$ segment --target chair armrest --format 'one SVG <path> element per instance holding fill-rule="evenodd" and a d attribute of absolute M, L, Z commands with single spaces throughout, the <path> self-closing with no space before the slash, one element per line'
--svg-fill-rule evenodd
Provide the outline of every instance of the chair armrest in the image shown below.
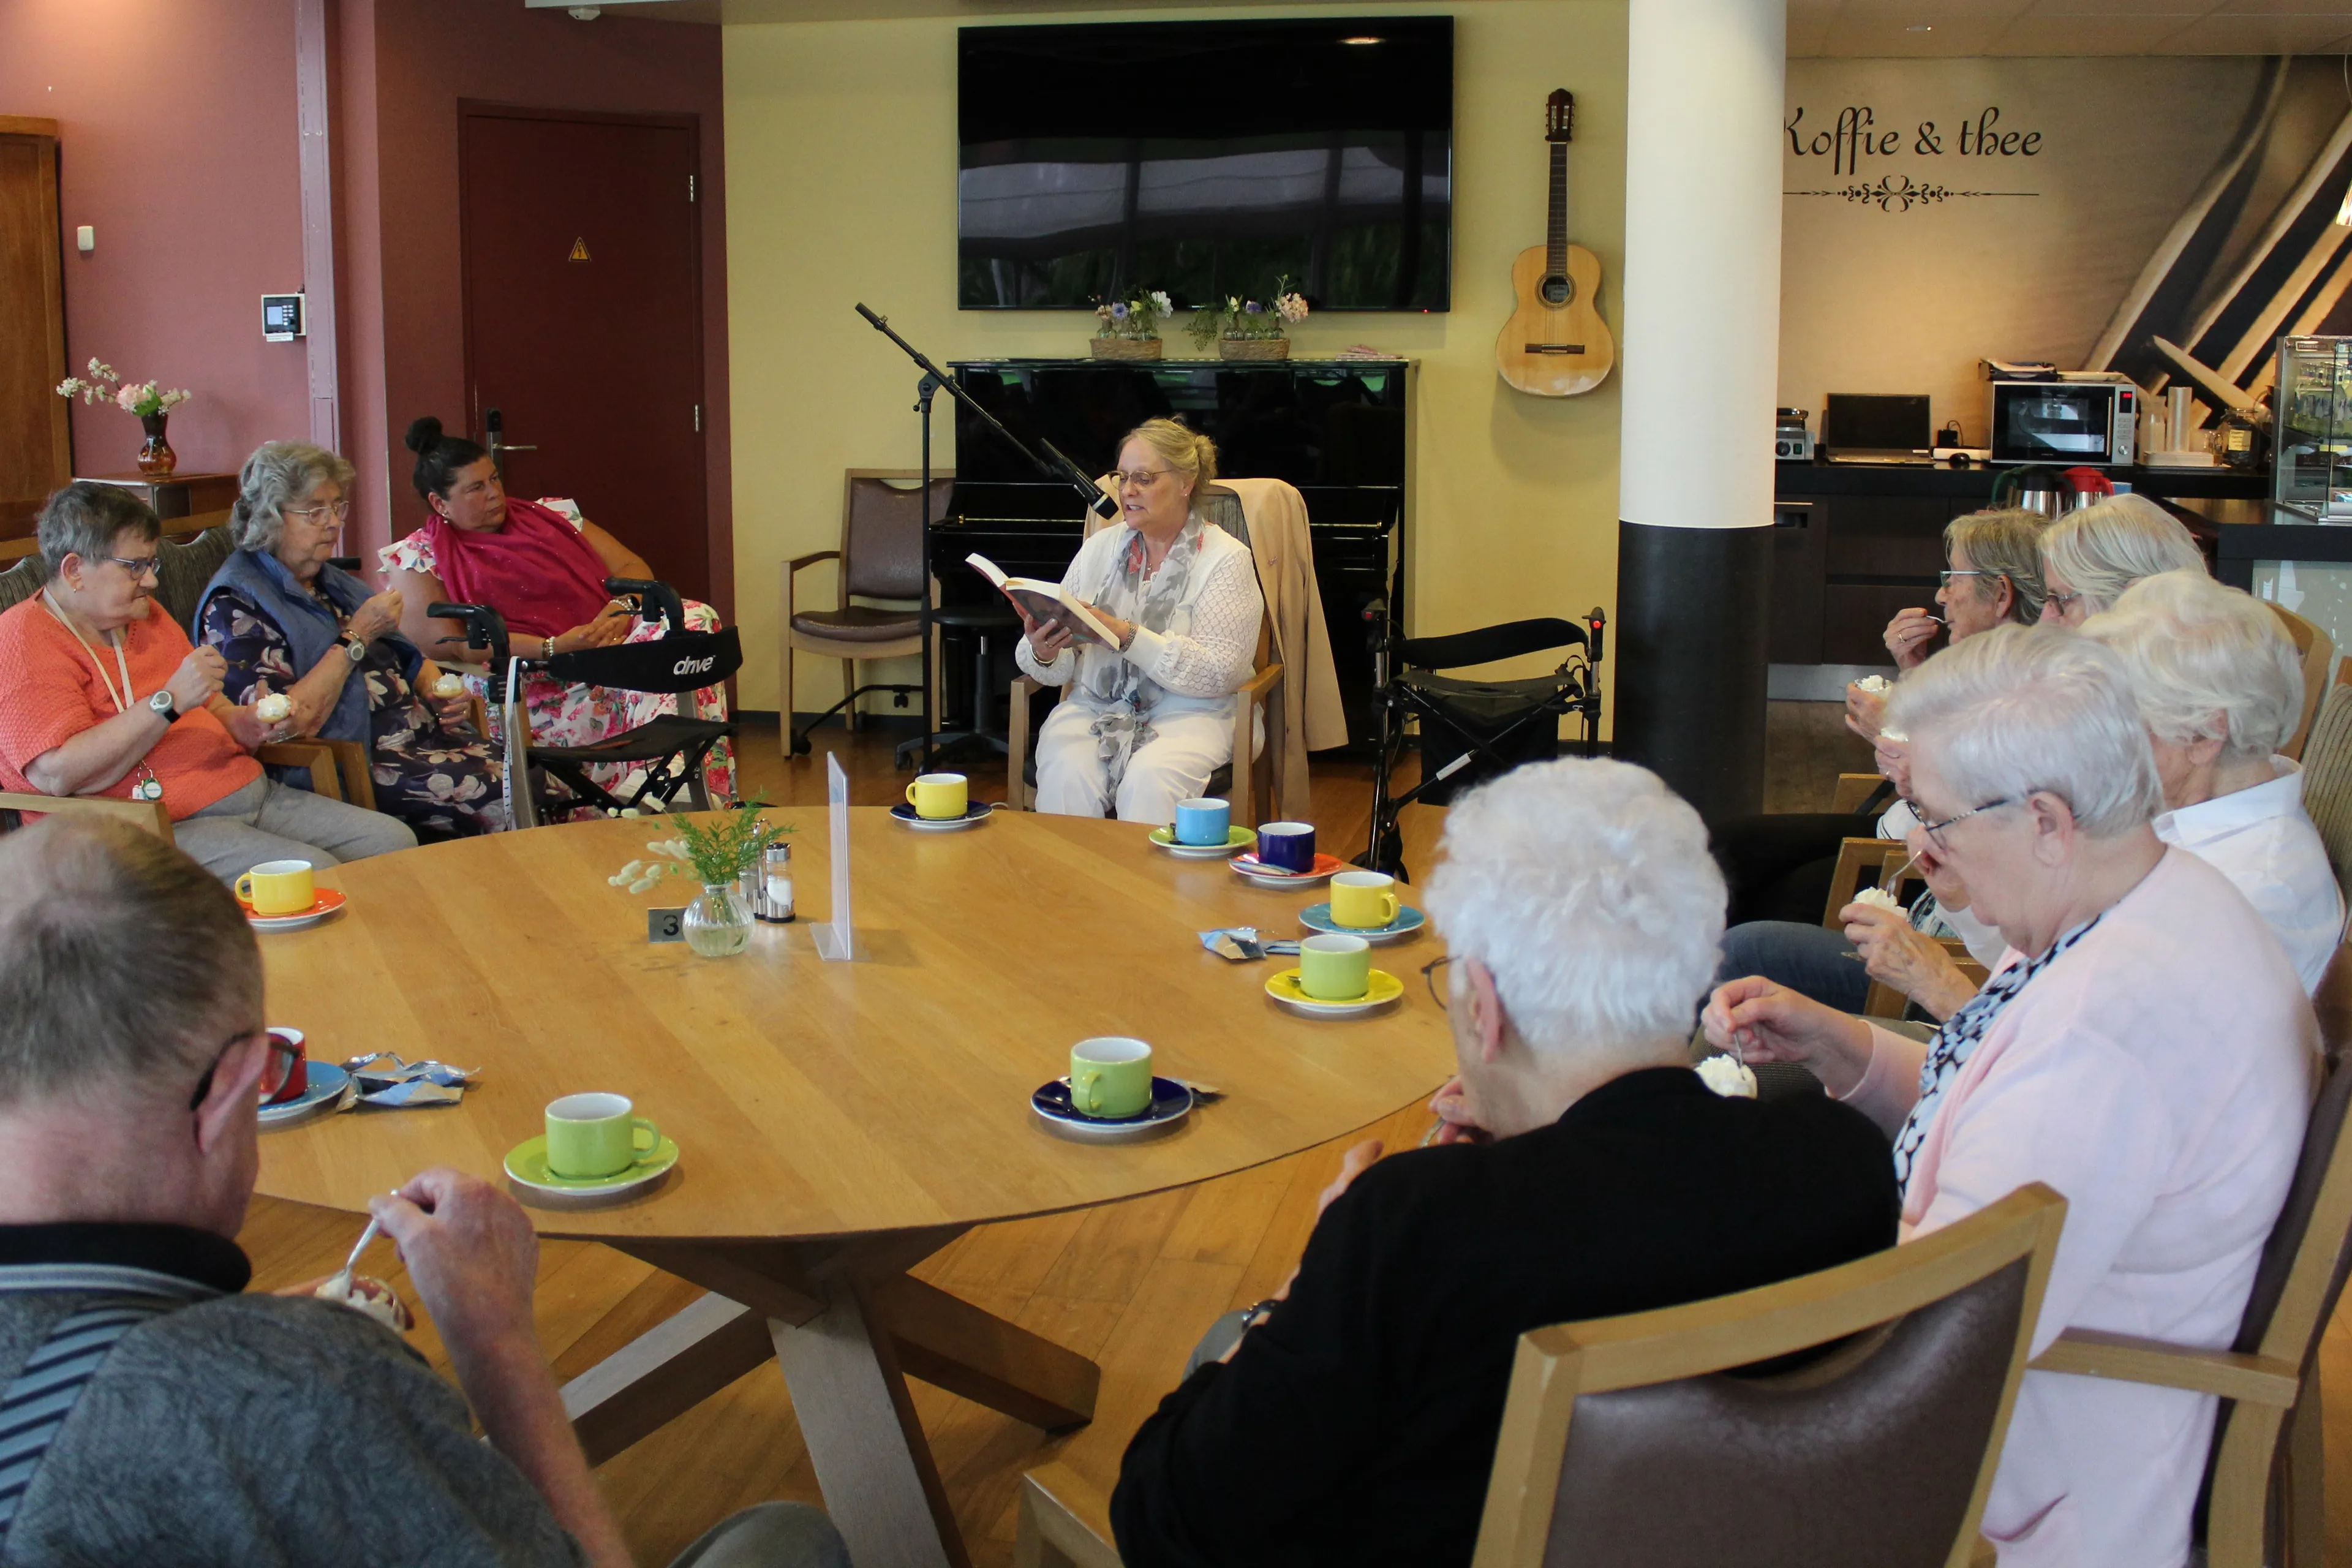
<path fill-rule="evenodd" d="M 0 792 L 0 813 L 28 812 L 39 814 L 110 817 L 155 834 L 168 843 L 174 842 L 169 814 L 163 801 L 142 801 L 97 796 L 53 796 L 34 793 Z"/>
<path fill-rule="evenodd" d="M 784 563 L 787 574 L 793 574 L 819 562 L 839 558 L 841 552 L 837 549 L 808 553 L 790 559 Z"/>
<path fill-rule="evenodd" d="M 310 772 L 313 793 L 326 799 L 343 800 L 333 752 L 322 742 L 312 740 L 296 740 L 263 744 L 254 754 L 264 765 L 302 768 Z"/>
<path fill-rule="evenodd" d="M 325 746 L 334 757 L 343 798 L 347 803 L 371 810 L 376 809 L 372 770 L 372 747 L 359 742 L 311 736 L 301 738 Z"/>
<path fill-rule="evenodd" d="M 1236 689 L 1236 696 L 1246 696 L 1255 700 L 1262 700 L 1268 695 L 1278 682 L 1284 671 L 1284 666 L 1276 662 L 1258 671 L 1248 680 Z"/>
<path fill-rule="evenodd" d="M 2295 1405 L 2300 1387 L 2300 1368 L 2278 1358 L 2174 1345 L 2163 1342 L 2091 1330 L 2071 1329 L 2030 1365 L 2028 1370 L 2120 1380 L 2186 1390 L 2285 1410 Z"/>
<path fill-rule="evenodd" d="M 1107 1497 L 1066 1464 L 1055 1461 L 1024 1476 L 1021 1489 L 1015 1555 L 1016 1562 L 1082 1568 L 1121 1568 L 1121 1560 L 1109 1539 Z"/>
<path fill-rule="evenodd" d="M 1884 776 L 1876 773 L 1841 773 L 1838 776 L 1831 809 L 1835 814 L 1852 814 L 1859 811 L 1863 804 L 1885 781 Z"/>

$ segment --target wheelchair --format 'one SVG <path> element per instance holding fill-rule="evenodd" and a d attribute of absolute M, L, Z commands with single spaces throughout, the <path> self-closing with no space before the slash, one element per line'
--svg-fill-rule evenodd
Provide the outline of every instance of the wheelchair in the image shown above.
<path fill-rule="evenodd" d="M 1599 755 L 1600 671 L 1605 654 L 1606 615 L 1595 605 L 1581 623 L 1549 617 L 1527 619 L 1443 637 L 1407 639 L 1394 635 L 1386 600 L 1377 600 L 1363 611 L 1373 659 L 1379 731 L 1369 844 L 1353 864 L 1411 881 L 1397 821 L 1403 807 L 1417 801 L 1446 805 L 1461 791 L 1525 763 L 1553 758 L 1559 754 L 1559 719 L 1570 714 L 1581 718 L 1580 752 L 1588 757 Z M 1474 680 L 1440 673 L 1563 648 L 1561 662 L 1548 675 L 1515 680 Z M 1422 780 L 1402 795 L 1393 792 L 1393 775 L 1406 743 L 1408 725 L 1418 728 Z"/>
<path fill-rule="evenodd" d="M 585 746 L 547 746 L 532 742 L 521 693 L 528 670 L 542 668 L 554 679 L 615 689 L 680 695 L 723 682 L 740 668 L 743 658 L 736 627 L 708 633 L 686 631 L 682 599 L 671 586 L 656 581 L 611 578 L 604 586 L 645 620 L 661 619 L 668 629 L 660 639 L 529 658 L 512 653 L 504 618 L 490 606 L 453 603 L 432 603 L 427 615 L 465 624 L 467 649 L 486 653 L 492 738 L 505 755 L 507 796 L 516 828 L 533 826 L 551 815 L 588 806 L 603 813 L 628 808 L 652 814 L 675 809 L 682 794 L 696 811 L 711 808 L 700 769 L 713 747 L 736 732 L 735 723 L 669 715 Z M 618 764 L 640 769 L 640 783 L 624 798 L 606 790 L 589 777 L 589 768 Z"/>

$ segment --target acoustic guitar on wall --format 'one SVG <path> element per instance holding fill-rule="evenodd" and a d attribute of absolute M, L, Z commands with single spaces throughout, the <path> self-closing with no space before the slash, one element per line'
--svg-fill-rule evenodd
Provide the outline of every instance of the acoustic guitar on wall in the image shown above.
<path fill-rule="evenodd" d="M 1546 139 L 1550 147 L 1548 243 L 1523 250 L 1511 272 L 1517 308 L 1496 340 L 1498 374 L 1512 387 L 1538 396 L 1570 396 L 1591 392 L 1607 377 L 1614 363 L 1614 340 L 1597 310 L 1602 267 L 1591 250 L 1569 241 L 1567 226 L 1567 153 L 1572 136 L 1573 96 L 1565 89 L 1554 90 L 1548 98 Z"/>

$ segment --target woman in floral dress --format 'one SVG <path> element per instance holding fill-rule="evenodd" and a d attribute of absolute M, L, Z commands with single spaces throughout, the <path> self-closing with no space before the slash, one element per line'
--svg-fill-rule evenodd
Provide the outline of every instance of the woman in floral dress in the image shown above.
<path fill-rule="evenodd" d="M 231 528 L 238 547 L 208 584 L 197 613 L 196 639 L 219 650 L 226 665 L 223 689 L 232 702 L 247 707 L 272 694 L 289 700 L 288 730 L 366 743 L 376 806 L 432 839 L 465 837 L 508 826 L 498 762 L 489 742 L 472 727 L 467 698 L 431 695 L 441 671 L 396 630 L 403 606 L 398 593 L 372 594 L 360 580 L 328 563 L 338 546 L 352 467 L 338 455 L 305 443 L 277 442 L 257 448 L 243 468 Z"/>
<path fill-rule="evenodd" d="M 508 497 L 488 451 L 466 437 L 444 435 L 439 420 L 426 417 L 412 424 L 404 444 L 418 455 L 413 482 L 434 513 L 428 524 L 378 552 L 389 583 L 404 597 L 403 629 L 422 647 L 465 636 L 461 624 L 425 615 L 434 602 L 476 603 L 497 609 L 508 625 L 513 652 L 535 658 L 660 637 L 666 627 L 635 619 L 604 590 L 605 577 L 652 578 L 648 565 L 566 500 L 520 500 Z M 562 682 L 541 671 L 527 676 L 522 697 L 534 743 L 557 746 L 588 745 L 680 710 L 677 696 Z M 704 761 L 703 780 L 714 806 L 732 804 L 736 795 L 732 745 L 722 739 Z M 692 716 L 722 722 L 728 715 L 723 686 L 692 693 Z M 716 631 L 719 619 L 710 606 L 689 599 L 684 605 L 687 631 Z M 617 765 L 589 770 L 598 785 L 618 793 L 626 768 Z"/>

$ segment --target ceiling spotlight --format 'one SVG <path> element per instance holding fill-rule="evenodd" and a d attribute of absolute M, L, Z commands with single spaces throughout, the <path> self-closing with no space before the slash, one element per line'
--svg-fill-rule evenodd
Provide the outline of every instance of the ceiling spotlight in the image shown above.
<path fill-rule="evenodd" d="M 1906 31 L 1914 33 L 1922 33 L 1932 31 L 1933 27 L 1931 24 L 1916 24 L 1906 26 Z"/>
<path fill-rule="evenodd" d="M 593 5 L 575 5 L 568 8 L 567 14 L 574 20 L 587 22 L 596 20 L 602 13 L 600 7 Z"/>
<path fill-rule="evenodd" d="M 1338 40 L 1343 45 L 1357 46 L 1377 45 L 1385 41 L 1381 37 L 1369 36 L 1353 36 Z"/>

